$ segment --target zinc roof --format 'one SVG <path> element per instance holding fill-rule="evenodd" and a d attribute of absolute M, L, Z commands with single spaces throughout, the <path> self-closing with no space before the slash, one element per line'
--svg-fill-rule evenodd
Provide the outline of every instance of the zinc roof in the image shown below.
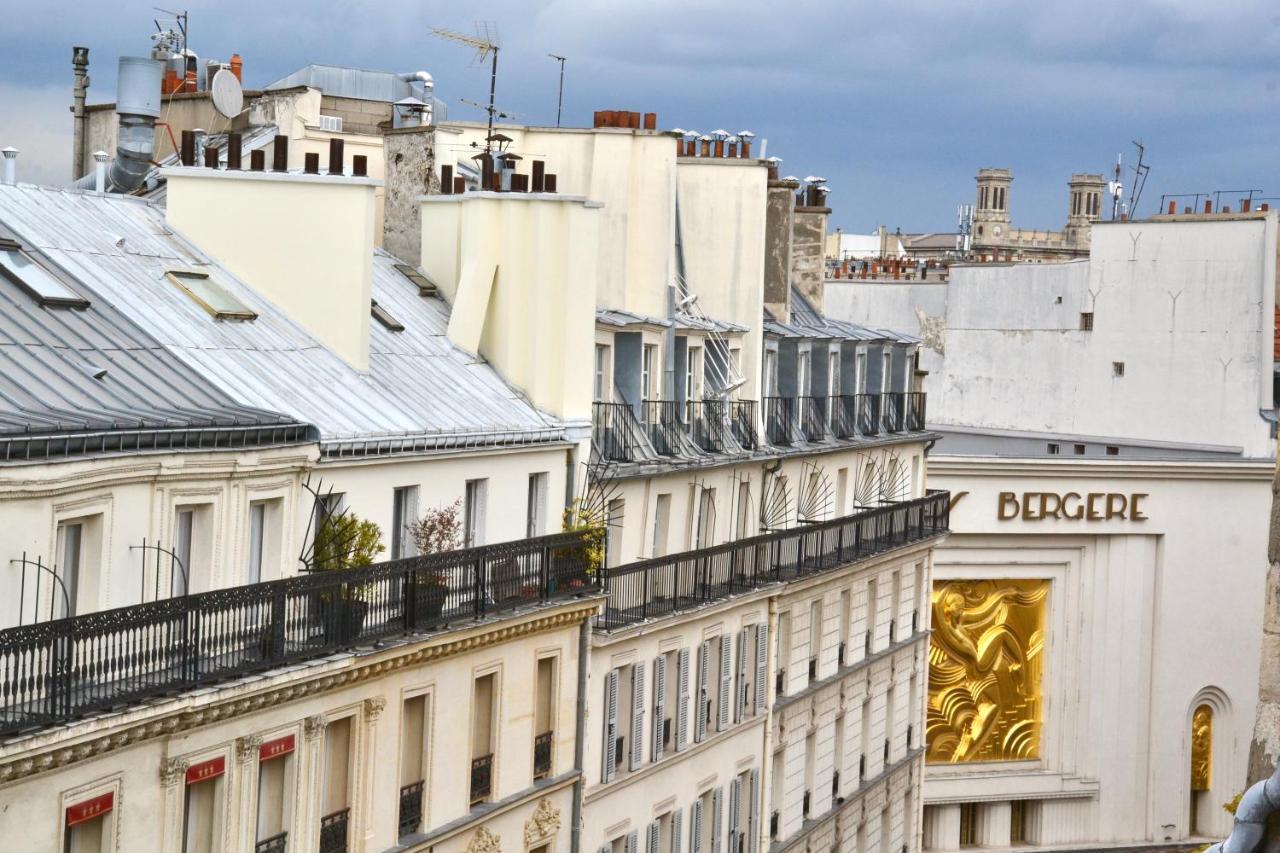
<path fill-rule="evenodd" d="M 561 440 L 563 425 L 533 407 L 482 360 L 453 346 L 447 337 L 448 308 L 442 300 L 418 296 L 418 288 L 395 269 L 396 259 L 380 250 L 373 255 L 373 298 L 406 327 L 394 334 L 366 314 L 371 330 L 370 370 L 359 371 L 314 339 L 304 328 L 166 226 L 162 209 L 140 199 L 18 184 L 0 187 L 0 219 L 78 280 L 90 300 L 112 305 L 129 316 L 173 358 L 198 374 L 237 406 L 284 413 L 318 428 L 323 451 L 332 454 L 479 446 Z M 231 294 L 259 315 L 253 321 L 216 321 L 164 277 L 174 267 L 208 267 Z"/>

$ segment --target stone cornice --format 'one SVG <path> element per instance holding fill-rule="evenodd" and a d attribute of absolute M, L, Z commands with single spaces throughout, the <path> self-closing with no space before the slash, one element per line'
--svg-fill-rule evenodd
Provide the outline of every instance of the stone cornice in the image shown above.
<path fill-rule="evenodd" d="M 364 683 L 409 667 L 418 666 L 524 637 L 580 624 L 599 610 L 599 596 L 583 599 L 576 599 L 526 614 L 516 614 L 500 621 L 409 640 L 392 648 L 354 654 L 339 663 L 347 666 L 304 677 L 283 686 L 266 685 L 251 693 L 236 693 L 234 688 L 244 686 L 242 681 L 200 691 L 200 700 L 209 702 L 199 707 L 172 707 L 192 699 L 191 694 L 141 709 L 129 709 L 153 716 L 88 734 L 76 742 L 62 745 L 51 743 L 21 751 L 27 738 L 9 743 L 10 755 L 0 754 L 0 786 L 167 735 L 248 715 L 259 710 Z M 52 735 L 73 738 L 96 721 L 92 718 L 56 729 Z M 272 672 L 254 677 L 253 685 L 272 680 Z M 208 697 L 224 691 L 235 695 Z"/>

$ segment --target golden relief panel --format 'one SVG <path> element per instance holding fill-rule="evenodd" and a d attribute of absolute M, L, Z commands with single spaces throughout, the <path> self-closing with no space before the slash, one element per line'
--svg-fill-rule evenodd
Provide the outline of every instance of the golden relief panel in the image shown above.
<path fill-rule="evenodd" d="M 1044 639 L 1045 607 L 1050 585 L 1048 580 L 959 580 L 935 582 L 932 595 L 932 628 L 926 732 L 927 746 L 926 759 L 930 764 L 1038 759 L 1043 707 L 1041 691 Z"/>
<path fill-rule="evenodd" d="M 1213 727 L 1212 710 L 1208 705 L 1200 705 L 1193 714 L 1191 728 L 1191 791 L 1209 791 L 1212 784 L 1212 753 Z"/>

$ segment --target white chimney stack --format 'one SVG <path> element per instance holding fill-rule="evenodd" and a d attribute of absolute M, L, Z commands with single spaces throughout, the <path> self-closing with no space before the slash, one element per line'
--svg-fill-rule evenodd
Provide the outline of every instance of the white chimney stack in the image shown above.
<path fill-rule="evenodd" d="M 93 153 L 93 157 L 95 161 L 95 191 L 101 193 L 105 192 L 106 186 L 106 179 L 107 165 L 110 155 L 104 151 L 100 150 Z"/>
<path fill-rule="evenodd" d="M 19 150 L 11 146 L 0 150 L 4 157 L 3 172 L 3 183 L 9 185 L 14 185 L 16 182 L 16 159 L 19 153 Z"/>

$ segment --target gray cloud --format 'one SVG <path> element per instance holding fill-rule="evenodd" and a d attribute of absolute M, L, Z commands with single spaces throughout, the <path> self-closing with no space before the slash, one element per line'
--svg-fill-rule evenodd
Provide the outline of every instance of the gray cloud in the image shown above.
<path fill-rule="evenodd" d="M 429 37 L 433 24 L 470 32 L 477 13 L 496 20 L 503 38 L 498 102 L 534 122 L 554 120 L 556 68 L 547 51 L 569 56 L 565 98 L 567 119 L 584 124 L 594 108 L 657 110 L 661 126 L 751 128 L 798 174 L 822 173 L 832 181 L 836 224 L 863 231 L 881 223 L 910 230 L 949 228 L 956 204 L 971 201 L 973 172 L 983 165 L 1009 165 L 1018 177 L 1011 197 L 1016 221 L 1029 227 L 1058 227 L 1065 215 L 1066 177 L 1075 170 L 1105 171 L 1135 137 L 1146 141 L 1154 167 L 1145 198 L 1152 210 L 1160 193 L 1255 185 L 1280 193 L 1274 146 L 1280 127 L 1279 19 L 1273 2 L 1183 0 L 1039 4 L 1002 0 L 963 4 L 906 0 L 895 3 L 715 0 L 490 2 L 484 9 L 436 0 L 330 4 L 202 0 L 190 5 L 194 48 L 206 56 L 245 55 L 250 83 L 261 85 L 308 62 L 432 72 L 455 117 L 475 114 L 456 98 L 483 99 L 488 77 L 460 47 Z M 0 45 L 6 67 L 0 88 L 0 144 L 20 144 L 26 178 L 65 175 L 69 140 L 69 45 L 82 42 L 93 48 L 93 100 L 111 100 L 115 55 L 147 50 L 152 4 L 135 2 L 87 7 L 77 2 L 9 0 Z"/>

